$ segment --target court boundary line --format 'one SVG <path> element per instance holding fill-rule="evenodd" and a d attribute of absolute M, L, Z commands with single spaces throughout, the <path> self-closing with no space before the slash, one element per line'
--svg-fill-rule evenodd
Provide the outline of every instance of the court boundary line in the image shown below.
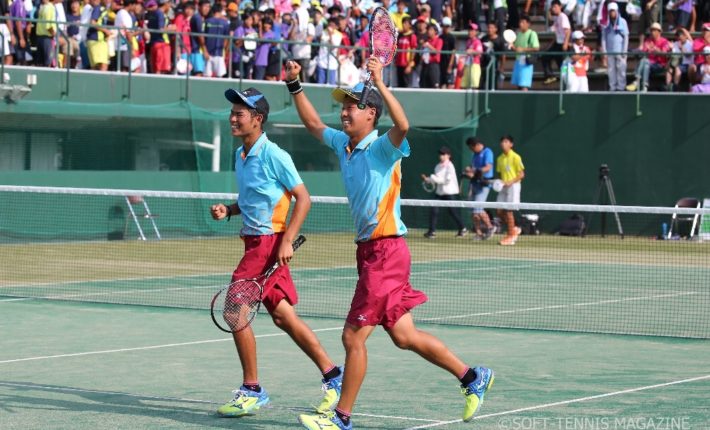
<path fill-rule="evenodd" d="M 20 297 L 9 299 L 0 299 L 1 302 L 36 300 L 40 299 L 49 300 L 58 300 L 87 297 L 108 296 L 113 296 L 144 292 L 152 293 L 169 291 L 192 290 L 211 288 L 217 289 L 223 287 L 223 283 L 218 285 L 205 285 L 156 289 L 129 289 L 118 291 L 112 291 L 89 293 L 81 293 L 57 295 L 48 295 L 32 297 Z M 54 283 L 31 284 L 11 286 L 0 286 L 0 295 L 4 288 L 31 288 L 49 286 L 57 286 L 90 283 L 136 281 L 163 279 L 178 279 L 182 277 L 187 278 L 202 276 L 214 276 L 229 275 L 228 274 L 186 275 L 181 275 L 173 277 L 122 278 L 111 280 L 73 281 Z M 514 265 L 502 267 L 497 266 L 454 269 L 431 270 L 419 272 L 412 272 L 412 276 L 424 274 L 456 272 L 465 271 L 490 271 L 525 268 L 565 264 L 561 262 L 531 262 L 526 264 Z M 313 277 L 308 280 L 317 282 L 350 279 L 357 279 L 357 276 L 336 276 L 334 277 Z M 309 268 L 305 270 L 329 270 L 321 268 Z M 464 262 L 469 260 L 447 260 L 451 262 Z M 298 275 L 301 269 L 293 271 L 294 275 Z M 354 266 L 345 266 L 339 268 L 354 268 Z"/>
<path fill-rule="evenodd" d="M 158 349 L 174 347 L 195 345 L 231 341 L 234 339 L 230 338 L 213 339 L 198 341 L 145 346 L 141 347 L 122 348 L 106 350 L 51 355 L 20 358 L 0 361 L 0 364 L 4 364 L 60 358 L 74 357 L 105 354 L 126 352 Z M 255 338 L 265 338 L 283 336 L 288 335 L 284 332 L 256 335 Z M 314 332 L 322 332 L 338 330 L 342 330 L 343 325 L 336 327 L 323 328 L 311 330 Z"/>
<path fill-rule="evenodd" d="M 622 390 L 556 402 L 542 404 L 482 415 L 473 417 L 473 420 L 477 420 L 501 416 L 510 415 L 516 413 L 536 410 L 576 403 L 586 402 L 586 401 L 632 393 L 670 386 L 710 379 L 710 374 L 657 384 L 644 386 Z M 442 421 L 431 424 L 407 428 L 406 430 L 415 430 L 435 427 L 462 422 L 459 418 L 458 420 Z"/>
<path fill-rule="evenodd" d="M 60 392 L 66 391 L 68 392 L 101 394 L 128 397 L 151 400 L 166 401 L 176 401 L 185 403 L 208 404 L 218 405 L 222 403 L 207 400 L 165 396 L 146 395 L 117 391 L 98 390 L 69 387 L 58 387 L 46 385 L 32 384 L 24 384 L 4 381 L 0 381 L 0 386 L 27 388 L 41 390 Z M 377 414 L 359 413 L 352 413 L 353 416 L 359 416 L 371 418 L 378 418 L 409 421 L 418 421 L 432 423 L 437 423 L 444 422 L 440 420 L 401 416 L 393 416 Z M 282 407 L 270 404 L 265 407 L 267 409 L 278 409 L 296 412 L 312 412 L 312 410 L 304 407 Z"/>
<path fill-rule="evenodd" d="M 15 288 L 36 287 L 66 285 L 100 282 L 106 282 L 152 280 L 184 278 L 191 278 L 205 276 L 227 276 L 233 272 L 223 272 L 221 273 L 188 274 L 173 276 L 154 276 L 99 279 L 53 282 L 12 284 L 6 285 L 0 285 L 0 292 L 4 288 Z M 314 271 L 351 269 L 356 269 L 355 263 L 346 266 L 316 267 L 292 268 L 291 272 L 294 274 L 301 272 Z M 419 261 L 413 261 L 411 265 L 420 264 L 436 264 L 441 263 L 470 262 L 470 259 L 450 259 Z M 531 264 L 538 262 L 553 264 L 560 264 L 565 262 L 560 261 L 556 261 L 528 259 L 518 259 L 498 258 L 486 258 L 486 260 L 517 261 L 525 261 Z"/>
<path fill-rule="evenodd" d="M 675 293 L 661 294 L 648 296 L 636 297 L 629 297 L 621 299 L 610 299 L 593 302 L 586 302 L 566 304 L 543 306 L 496 311 L 470 314 L 450 316 L 441 317 L 421 318 L 417 321 L 427 322 L 453 319 L 458 319 L 481 316 L 487 316 L 507 314 L 531 312 L 536 311 L 549 310 L 599 305 L 603 304 L 622 303 L 620 302 L 647 300 L 659 298 L 665 298 L 703 294 L 699 292 L 679 292 Z"/>

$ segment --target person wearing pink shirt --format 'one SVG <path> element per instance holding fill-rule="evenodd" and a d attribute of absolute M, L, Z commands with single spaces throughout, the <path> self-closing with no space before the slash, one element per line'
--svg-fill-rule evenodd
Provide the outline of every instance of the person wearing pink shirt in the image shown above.
<path fill-rule="evenodd" d="M 465 64 L 462 76 L 461 89 L 475 88 L 479 88 L 481 73 L 481 56 L 483 53 L 483 46 L 481 41 L 478 37 L 478 25 L 474 23 L 470 23 L 469 34 L 469 38 L 466 43 L 466 51 Z"/>
<path fill-rule="evenodd" d="M 648 54 L 641 59 L 637 68 L 634 82 L 626 87 L 627 91 L 636 91 L 640 85 L 643 92 L 647 92 L 650 75 L 664 74 L 665 76 L 669 61 L 669 56 L 663 54 L 671 51 L 671 43 L 661 35 L 662 29 L 660 23 L 652 23 L 651 28 L 650 37 L 644 41 L 642 51 Z"/>
<path fill-rule="evenodd" d="M 705 47 L 710 47 L 710 22 L 703 23 L 701 37 L 697 38 L 693 41 L 693 52 L 696 53 L 695 59 L 693 64 L 689 65 L 688 72 L 689 81 L 691 85 L 697 83 L 700 77 L 697 72 L 700 67 L 705 63 L 705 56 L 702 54 Z"/>

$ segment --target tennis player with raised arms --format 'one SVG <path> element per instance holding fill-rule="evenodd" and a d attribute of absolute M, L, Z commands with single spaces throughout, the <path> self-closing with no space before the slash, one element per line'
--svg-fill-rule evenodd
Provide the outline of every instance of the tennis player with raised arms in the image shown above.
<path fill-rule="evenodd" d="M 277 261 L 281 266 L 266 280 L 262 294 L 262 301 L 277 327 L 285 331 L 316 365 L 323 376 L 324 398 L 316 409 L 320 412 L 329 411 L 339 400 L 342 378 L 342 369 L 334 365 L 314 333 L 297 315 L 294 308 L 299 299 L 287 265 L 293 255 L 292 245 L 310 208 L 310 196 L 297 171 L 289 154 L 270 141 L 262 129 L 269 112 L 269 105 L 263 94 L 252 87 L 240 92 L 229 88 L 224 95 L 232 105 L 229 118 L 232 135 L 241 139 L 243 145 L 237 149 L 235 160 L 236 177 L 239 193 L 237 203 L 213 204 L 210 209 L 213 219 L 218 220 L 241 214 L 243 223 L 240 235 L 244 242 L 245 252 L 232 276 L 232 280 L 258 277 Z M 251 325 L 232 333 L 243 371 L 243 384 L 234 392 L 234 399 L 217 409 L 220 415 L 228 417 L 242 416 L 252 412 L 269 402 L 269 395 L 258 383 L 256 343 Z M 289 223 L 287 217 L 292 197 L 296 199 Z"/>
<path fill-rule="evenodd" d="M 366 64 L 374 85 L 367 98 L 361 101 L 364 84 L 359 84 L 349 90 L 338 88 L 333 91 L 333 98 L 342 104 L 341 114 L 342 132 L 325 125 L 303 91 L 298 79 L 301 67 L 291 60 L 287 64 L 286 82 L 300 117 L 309 132 L 332 149 L 338 157 L 351 212 L 356 228 L 358 282 L 342 334 L 346 355 L 341 397 L 335 410 L 321 415 L 300 415 L 299 420 L 306 429 L 331 430 L 352 429 L 351 414 L 367 368 L 366 341 L 378 325 L 382 325 L 397 347 L 413 351 L 428 361 L 446 370 L 458 378 L 465 398 L 464 422 L 472 419 L 494 379 L 493 371 L 484 367 L 471 367 L 465 364 L 438 339 L 416 328 L 410 310 L 428 300 L 423 292 L 415 290 L 409 282 L 411 258 L 404 236 L 407 230 L 400 218 L 401 159 L 411 154 L 406 135 L 409 125 L 402 107 L 382 81 L 383 62 L 372 56 Z M 379 136 L 376 127 L 385 104 L 394 124 L 386 134 Z M 358 108 L 358 103 L 364 103 L 364 109 Z"/>

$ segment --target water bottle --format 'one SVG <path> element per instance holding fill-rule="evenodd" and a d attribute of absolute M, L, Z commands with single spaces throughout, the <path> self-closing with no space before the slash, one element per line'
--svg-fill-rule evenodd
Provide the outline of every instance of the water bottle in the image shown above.
<path fill-rule="evenodd" d="M 661 239 L 665 239 L 664 240 L 667 238 L 668 230 L 668 224 L 664 222 L 663 224 L 662 222 L 662 234 Z"/>

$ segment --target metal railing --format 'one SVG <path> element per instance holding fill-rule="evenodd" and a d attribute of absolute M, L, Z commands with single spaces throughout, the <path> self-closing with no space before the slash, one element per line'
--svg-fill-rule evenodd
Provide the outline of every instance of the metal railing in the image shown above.
<path fill-rule="evenodd" d="M 333 56 L 337 64 L 336 73 L 336 82 L 341 83 L 341 59 L 333 53 L 348 50 L 348 58 L 359 54 L 368 48 L 353 46 L 344 46 L 279 39 L 267 39 L 256 38 L 250 39 L 258 44 L 278 44 L 278 76 L 281 76 L 285 59 L 291 59 L 289 52 L 293 46 L 308 44 L 314 49 L 326 48 L 329 56 Z M 482 77 L 485 83 L 482 90 L 475 88 L 468 91 L 483 91 L 483 114 L 491 114 L 490 95 L 498 88 L 497 76 L 498 66 L 503 57 L 514 57 L 521 55 L 512 51 L 488 52 L 477 55 L 489 58 Z M 141 28 L 126 29 L 113 26 L 100 26 L 105 29 L 116 30 L 117 35 L 116 68 L 119 73 L 122 69 L 121 46 L 125 43 L 129 59 L 134 57 L 132 40 L 126 38 L 121 32 L 122 30 L 154 34 L 167 34 L 176 45 L 184 50 L 183 39 L 186 33 L 169 30 L 156 30 Z M 227 63 L 228 79 L 235 80 L 240 90 L 243 86 L 244 74 L 244 63 L 239 60 L 239 75 L 235 76 L 234 71 L 233 56 L 236 42 L 246 40 L 232 35 L 215 35 L 203 33 L 189 33 L 190 37 L 205 37 L 228 40 L 225 56 Z M 184 85 L 184 93 L 180 100 L 190 100 L 190 86 L 192 62 L 188 54 Z M 650 54 L 641 52 L 603 52 L 595 51 L 590 53 L 591 57 L 602 56 L 646 56 Z M 534 51 L 523 54 L 533 59 L 544 57 L 558 56 L 569 57 L 571 53 L 561 52 Z M 122 98 L 127 100 L 131 99 L 132 83 L 134 68 L 129 63 L 126 73 L 126 88 Z M 65 98 L 69 96 L 70 75 L 72 70 L 69 58 L 65 60 L 66 71 L 64 87 L 61 91 L 60 97 Z M 559 115 L 565 115 L 564 100 L 566 88 L 562 76 L 557 90 L 559 99 Z M 636 114 L 641 115 L 642 85 L 638 85 L 636 92 Z M 174 48 L 171 73 L 177 76 L 178 50 Z M 446 55 L 467 55 L 462 51 L 453 50 L 439 52 Z M 56 37 L 63 37 L 68 47 L 70 43 L 68 33 L 58 31 Z M 95 26 L 90 24 L 72 23 L 59 23 L 55 21 L 54 24 L 64 24 L 90 28 Z M 11 20 L 21 20 L 34 23 L 47 22 L 36 19 L 5 18 Z M 402 52 L 421 54 L 426 51 L 419 49 L 410 49 Z M 653 55 L 679 55 L 676 53 L 654 53 Z M 395 65 L 390 65 L 387 73 L 392 74 Z M 55 50 L 59 50 L 59 43 L 56 43 Z M 473 112 L 467 105 L 467 112 Z M 4 77 L 4 62 L 2 68 Z M 317 61 L 317 57 L 310 60 Z"/>

